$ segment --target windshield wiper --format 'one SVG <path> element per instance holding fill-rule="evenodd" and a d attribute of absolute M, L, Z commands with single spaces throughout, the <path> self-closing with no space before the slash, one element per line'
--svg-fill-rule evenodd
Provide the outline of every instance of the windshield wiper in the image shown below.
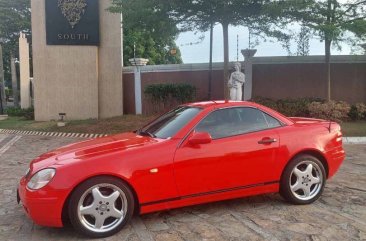
<path fill-rule="evenodd" d="M 155 137 L 157 136 L 151 133 L 146 131 L 139 130 L 138 129 L 137 134 L 143 136 L 148 136 L 153 138 L 157 138 Z"/>

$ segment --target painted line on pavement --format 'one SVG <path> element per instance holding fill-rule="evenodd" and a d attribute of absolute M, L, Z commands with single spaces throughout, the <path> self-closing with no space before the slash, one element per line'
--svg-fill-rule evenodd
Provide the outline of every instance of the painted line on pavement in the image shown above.
<path fill-rule="evenodd" d="M 13 134 L 25 136 L 38 136 L 57 137 L 65 137 L 80 138 L 84 138 L 91 139 L 103 137 L 107 136 L 109 135 L 103 134 L 95 134 L 77 133 L 73 133 L 53 132 L 47 132 L 29 131 L 25 131 L 6 129 L 0 129 L 0 134 Z"/>
<path fill-rule="evenodd" d="M 21 136 L 15 136 L 2 147 L 0 149 L 0 156 L 4 154 L 8 149 L 20 139 L 21 139 Z"/>

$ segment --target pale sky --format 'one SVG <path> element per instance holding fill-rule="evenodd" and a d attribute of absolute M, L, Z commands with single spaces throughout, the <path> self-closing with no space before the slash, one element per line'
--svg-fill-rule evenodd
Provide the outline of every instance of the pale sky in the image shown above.
<path fill-rule="evenodd" d="M 177 40 L 177 44 L 181 50 L 184 63 L 207 63 L 209 60 L 209 32 L 203 33 L 198 33 L 196 36 L 193 32 L 181 33 Z M 230 61 L 236 61 L 237 51 L 237 35 L 239 35 L 239 61 L 244 59 L 240 52 L 241 49 L 248 48 L 248 30 L 244 27 L 230 27 L 229 32 Z M 287 56 L 287 51 L 278 43 L 272 43 L 268 41 L 266 42 L 261 42 L 256 48 L 258 51 L 256 56 Z M 214 30 L 213 62 L 223 62 L 223 34 L 221 25 L 216 25 Z M 310 55 L 324 55 L 324 44 L 315 38 L 310 41 Z M 350 47 L 346 45 L 343 45 L 342 50 L 332 49 L 332 54 L 348 55 L 351 51 Z M 196 43 L 201 35 L 206 36 L 202 43 L 190 45 L 188 43 Z M 294 43 L 291 50 L 296 53 L 297 45 Z"/>

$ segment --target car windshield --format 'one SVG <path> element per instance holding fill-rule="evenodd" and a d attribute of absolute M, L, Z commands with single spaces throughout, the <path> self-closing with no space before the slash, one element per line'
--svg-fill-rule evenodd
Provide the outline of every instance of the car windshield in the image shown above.
<path fill-rule="evenodd" d="M 200 108 L 185 106 L 181 106 L 163 115 L 151 123 L 139 130 L 137 133 L 141 135 L 146 135 L 163 139 L 167 139 L 172 137 L 197 115 L 201 110 Z"/>

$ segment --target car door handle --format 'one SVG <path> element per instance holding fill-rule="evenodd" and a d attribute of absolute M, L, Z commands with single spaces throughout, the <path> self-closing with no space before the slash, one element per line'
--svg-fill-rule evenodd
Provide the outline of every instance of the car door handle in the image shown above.
<path fill-rule="evenodd" d="M 258 141 L 258 144 L 267 145 L 277 142 L 277 139 L 271 138 L 263 138 L 262 140 Z"/>

